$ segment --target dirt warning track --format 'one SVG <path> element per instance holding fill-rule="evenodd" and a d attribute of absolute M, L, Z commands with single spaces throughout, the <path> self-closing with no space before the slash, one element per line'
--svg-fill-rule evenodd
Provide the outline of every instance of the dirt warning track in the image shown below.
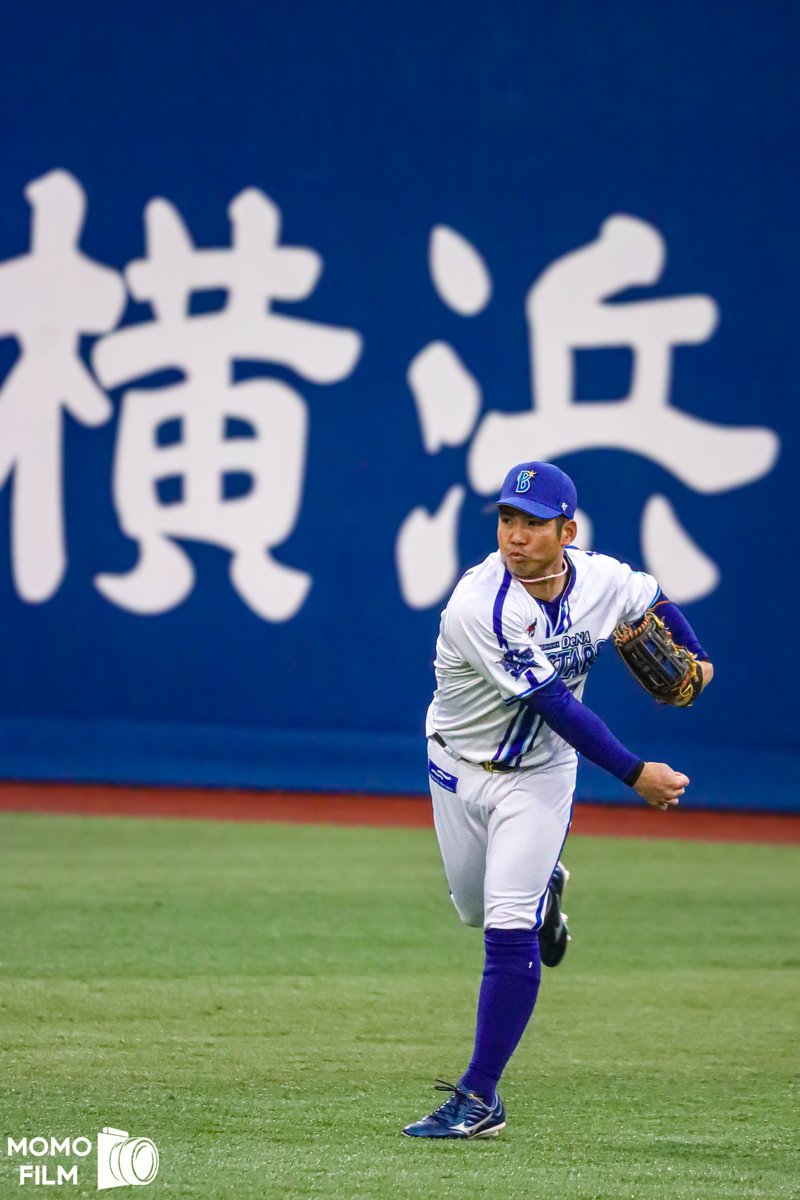
<path fill-rule="evenodd" d="M 265 821 L 423 828 L 433 827 L 429 800 L 421 796 L 383 796 L 272 791 L 264 792 L 216 789 L 183 789 L 60 784 L 0 783 L 0 811 L 21 811 L 60 814 L 244 821 Z M 800 845 L 800 814 L 777 815 L 727 812 L 693 811 L 687 807 L 662 813 L 640 806 L 576 803 L 571 831 L 577 835 L 724 841 L 740 841 Z"/>

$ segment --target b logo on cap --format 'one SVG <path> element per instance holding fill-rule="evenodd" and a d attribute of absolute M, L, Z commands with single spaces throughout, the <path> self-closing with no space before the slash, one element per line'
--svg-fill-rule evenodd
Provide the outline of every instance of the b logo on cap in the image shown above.
<path fill-rule="evenodd" d="M 530 488 L 531 482 L 535 475 L 535 471 L 521 470 L 517 477 L 515 493 L 526 493 Z"/>

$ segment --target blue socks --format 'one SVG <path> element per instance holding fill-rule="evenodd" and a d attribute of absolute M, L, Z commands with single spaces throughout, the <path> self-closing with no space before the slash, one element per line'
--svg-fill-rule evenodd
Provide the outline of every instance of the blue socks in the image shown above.
<path fill-rule="evenodd" d="M 459 1082 L 459 1087 L 480 1097 L 488 1103 L 493 1103 L 496 1086 L 506 1065 L 517 1046 L 532 1015 L 538 992 L 541 973 L 537 930 L 490 928 L 485 930 L 485 964 L 478 1002 L 476 1037 L 474 1051 L 469 1067 Z"/>

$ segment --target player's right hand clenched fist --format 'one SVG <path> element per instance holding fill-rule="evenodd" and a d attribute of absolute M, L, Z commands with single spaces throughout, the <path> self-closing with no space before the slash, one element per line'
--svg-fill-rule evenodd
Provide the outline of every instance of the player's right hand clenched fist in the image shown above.
<path fill-rule="evenodd" d="M 633 789 L 652 807 L 663 810 L 677 805 L 690 781 L 686 775 L 675 771 L 666 763 L 646 762 Z"/>

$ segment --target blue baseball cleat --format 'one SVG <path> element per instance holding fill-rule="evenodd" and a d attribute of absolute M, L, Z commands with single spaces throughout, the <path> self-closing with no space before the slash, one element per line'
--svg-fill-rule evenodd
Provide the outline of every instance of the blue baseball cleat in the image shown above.
<path fill-rule="evenodd" d="M 450 1098 L 428 1115 L 403 1129 L 403 1135 L 410 1137 L 465 1139 L 497 1136 L 505 1126 L 505 1109 L 498 1095 L 491 1107 L 474 1094 L 463 1091 L 459 1087 L 437 1079 L 436 1090 L 452 1092 Z"/>
<path fill-rule="evenodd" d="M 571 874 L 559 860 L 554 870 L 548 885 L 548 894 L 543 921 L 539 931 L 540 958 L 544 966 L 556 967 L 563 959 L 570 938 L 566 915 L 561 910 L 561 902 L 564 889 Z"/>

